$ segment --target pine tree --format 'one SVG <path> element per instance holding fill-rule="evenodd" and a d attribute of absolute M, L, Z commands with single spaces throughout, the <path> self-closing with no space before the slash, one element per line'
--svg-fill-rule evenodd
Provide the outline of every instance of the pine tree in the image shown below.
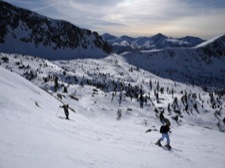
<path fill-rule="evenodd" d="M 150 91 L 152 90 L 152 81 L 151 80 L 149 81 Z"/>
<path fill-rule="evenodd" d="M 55 76 L 54 81 L 54 88 L 55 92 L 56 92 L 59 85 L 58 84 L 58 78 L 59 77 Z"/>
<path fill-rule="evenodd" d="M 64 93 L 68 93 L 67 87 L 64 86 Z"/>

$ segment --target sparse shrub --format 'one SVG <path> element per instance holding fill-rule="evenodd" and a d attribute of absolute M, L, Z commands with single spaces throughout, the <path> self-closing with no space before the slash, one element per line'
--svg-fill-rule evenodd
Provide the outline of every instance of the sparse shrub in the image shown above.
<path fill-rule="evenodd" d="M 78 99 L 75 95 L 70 95 L 70 98 L 76 101 L 79 101 L 79 97 Z"/>
<path fill-rule="evenodd" d="M 68 93 L 67 87 L 64 86 L 64 93 Z"/>
<path fill-rule="evenodd" d="M 120 120 L 122 116 L 122 112 L 121 109 L 118 109 L 117 114 L 117 120 Z"/>
<path fill-rule="evenodd" d="M 197 113 L 198 112 L 199 113 L 197 104 L 195 103 L 193 106 Z"/>
<path fill-rule="evenodd" d="M 58 98 L 62 99 L 64 96 L 63 95 L 58 93 L 57 96 Z"/>
<path fill-rule="evenodd" d="M 158 113 L 160 111 L 156 108 L 154 109 L 155 113 Z"/>
<path fill-rule="evenodd" d="M 3 57 L 1 58 L 4 63 L 8 63 L 9 62 L 9 58 L 7 57 Z"/>
<path fill-rule="evenodd" d="M 47 83 L 48 82 L 48 78 L 47 77 L 43 77 L 44 82 Z"/>
<path fill-rule="evenodd" d="M 14 63 L 18 66 L 20 65 L 20 62 L 18 62 Z"/>

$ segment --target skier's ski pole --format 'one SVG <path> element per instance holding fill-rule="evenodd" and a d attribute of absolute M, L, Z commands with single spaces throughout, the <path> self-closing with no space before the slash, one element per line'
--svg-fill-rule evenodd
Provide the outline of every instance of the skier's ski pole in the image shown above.
<path fill-rule="evenodd" d="M 60 106 L 59 105 L 56 115 L 57 116 Z"/>

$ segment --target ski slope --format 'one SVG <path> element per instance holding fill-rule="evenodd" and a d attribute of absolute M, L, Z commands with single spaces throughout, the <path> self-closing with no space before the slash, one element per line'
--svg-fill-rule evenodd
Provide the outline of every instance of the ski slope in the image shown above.
<path fill-rule="evenodd" d="M 61 102 L 51 95 L 14 73 L 0 67 L 0 129 L 0 168 L 7 168 L 13 167 L 22 168 L 47 168 L 52 167 L 69 168 L 73 167 L 86 168 L 113 168 L 117 167 L 126 168 L 161 168 L 166 167 L 171 168 L 178 167 L 187 168 L 191 167 L 218 168 L 223 168 L 225 163 L 223 146 L 225 146 L 225 134 L 216 130 L 204 128 L 196 125 L 184 124 L 182 126 L 172 125 L 171 146 L 176 149 L 171 151 L 167 151 L 153 144 L 161 137 L 158 131 L 153 131 L 149 133 L 144 133 L 148 128 L 159 129 L 160 123 L 153 115 L 149 115 L 149 123 L 147 127 L 142 122 L 142 115 L 145 111 L 137 106 L 133 105 L 133 112 L 122 117 L 120 121 L 116 121 L 116 113 L 120 106 L 110 103 L 111 96 L 105 96 L 103 101 L 102 96 L 103 92 L 99 91 L 94 97 L 85 94 L 92 91 L 93 87 L 87 86 L 83 88 L 79 86 L 79 94 L 80 98 L 78 102 L 72 102 L 67 98 L 64 99 L 75 109 L 76 113 L 70 112 L 70 121 L 60 118 L 65 116 L 62 110 L 58 108 Z M 123 107 L 129 107 L 129 101 L 124 101 L 122 109 L 124 113 Z"/>

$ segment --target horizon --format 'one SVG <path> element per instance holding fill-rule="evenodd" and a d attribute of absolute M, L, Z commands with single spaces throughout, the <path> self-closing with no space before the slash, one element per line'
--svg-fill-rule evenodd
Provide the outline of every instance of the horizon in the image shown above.
<path fill-rule="evenodd" d="M 150 2 L 146 0 L 109 0 L 103 2 L 99 0 L 86 1 L 76 0 L 78 1 L 70 0 L 61 1 L 51 0 L 38 0 L 34 2 L 31 2 L 27 0 L 4 0 L 7 2 L 18 7 L 30 10 L 39 14 L 53 19 L 64 20 L 70 22 L 78 27 L 98 32 L 100 34 L 108 33 L 119 37 L 124 35 L 132 37 L 152 36 L 160 33 L 169 37 L 179 38 L 187 36 L 193 36 L 208 40 L 225 33 L 225 23 L 221 21 L 225 19 L 225 2 L 222 0 L 214 0 L 213 2 L 209 0 L 202 0 L 198 1 L 192 0 L 185 1 L 179 0 L 170 0 L 170 4 L 167 0 L 153 0 Z"/>

